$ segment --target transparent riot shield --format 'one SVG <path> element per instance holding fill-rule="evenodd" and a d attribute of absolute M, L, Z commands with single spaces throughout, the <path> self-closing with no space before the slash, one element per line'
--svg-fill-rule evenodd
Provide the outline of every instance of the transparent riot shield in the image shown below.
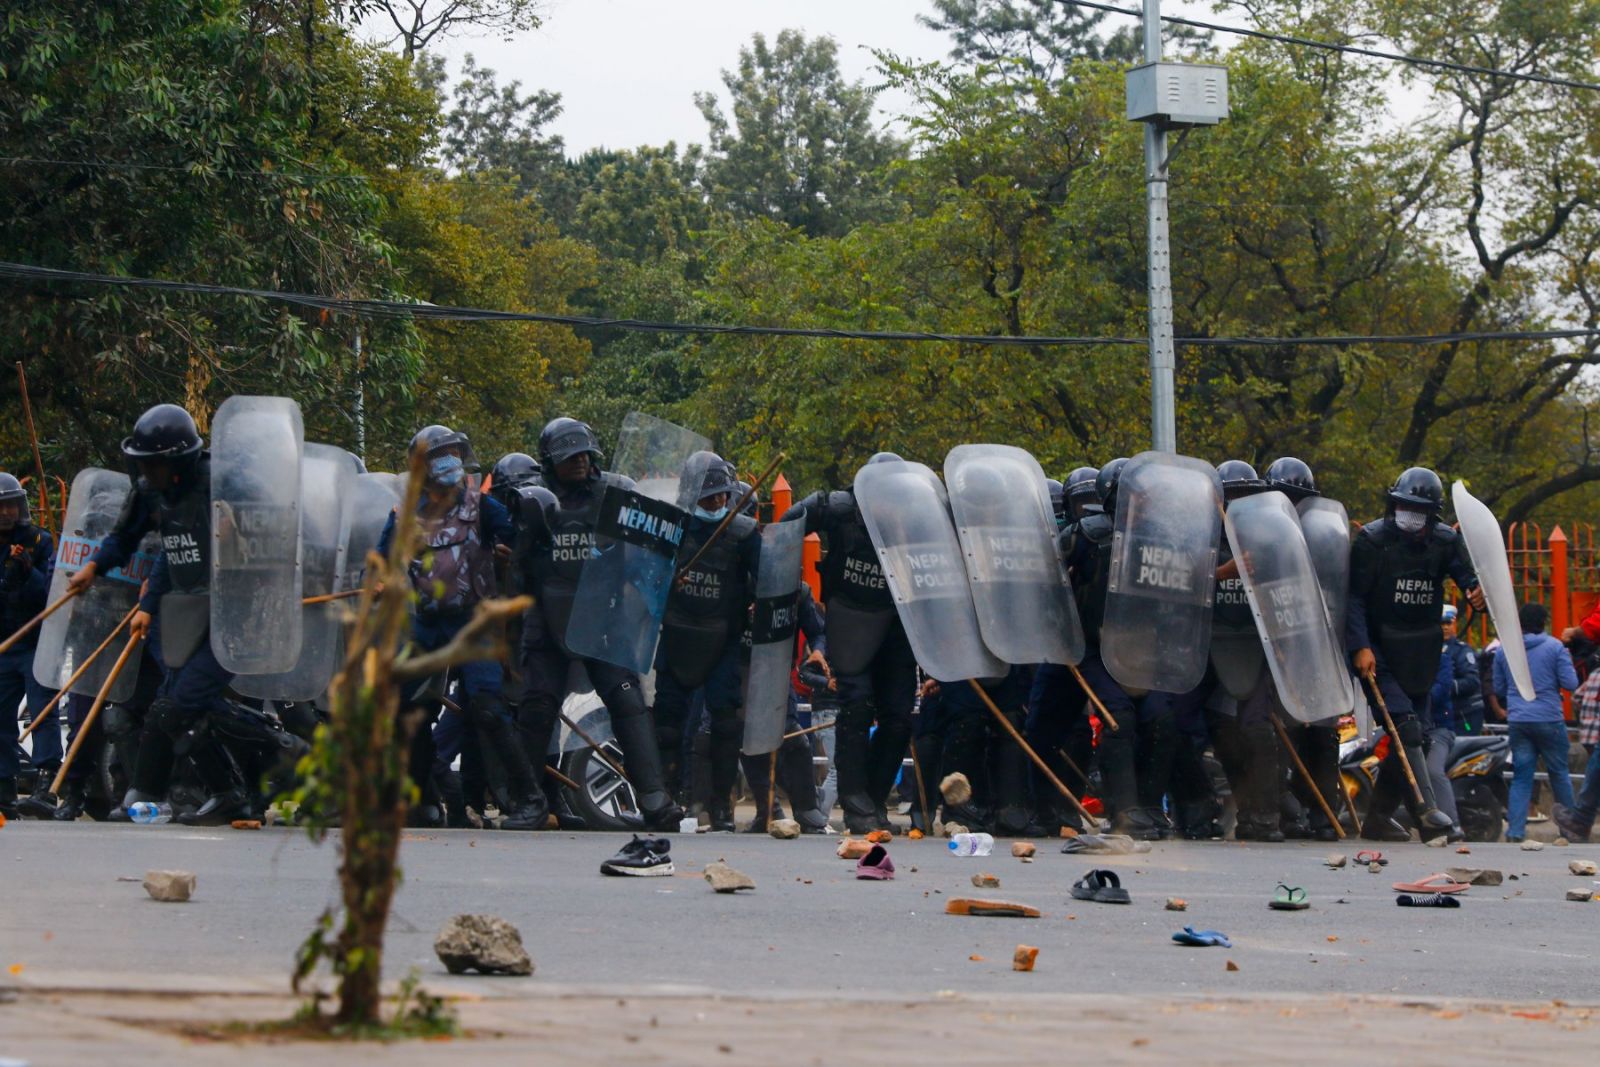
<path fill-rule="evenodd" d="M 923 671 L 941 682 L 1001 677 L 1008 669 L 985 645 L 970 591 L 962 551 L 948 507 L 945 487 L 926 465 L 901 461 L 869 463 L 856 473 L 854 492 L 912 649 Z"/>
<path fill-rule="evenodd" d="M 151 575 L 160 552 L 158 536 L 152 532 L 125 567 L 100 575 L 86 592 L 74 598 L 41 625 L 32 668 L 40 685 L 60 690 L 137 603 L 142 582 Z M 48 603 L 65 595 L 67 582 L 87 563 L 113 528 L 132 486 L 127 474 L 88 467 L 74 477 L 61 529 Z M 87 695 L 97 694 L 114 664 L 123 642 L 115 641 L 71 687 L 72 692 Z M 112 702 L 125 702 L 132 697 L 138 674 L 136 662 L 120 673 L 108 697 Z"/>
<path fill-rule="evenodd" d="M 301 462 L 301 551 L 302 591 L 306 598 L 337 592 L 347 534 L 346 509 L 353 496 L 359 468 L 355 457 L 341 448 L 316 443 L 305 444 Z M 346 606 L 336 602 L 301 606 L 303 639 L 297 662 L 285 672 L 236 676 L 232 687 L 243 696 L 284 701 L 309 701 L 321 696 L 334 676 L 341 646 L 340 619 Z"/>
<path fill-rule="evenodd" d="M 583 563 L 565 641 L 574 654 L 607 662 L 642 674 L 651 669 L 687 515 L 699 487 L 679 484 L 684 461 L 694 452 L 709 448 L 709 441 L 694 432 L 636 411 L 625 418 L 612 471 L 633 481 L 633 487 L 607 486 L 596 525 L 596 553 Z"/>
<path fill-rule="evenodd" d="M 223 668 L 236 674 L 264 674 L 291 670 L 302 646 L 302 577 L 300 553 L 300 475 L 303 432 L 299 406 L 283 397 L 232 396 L 219 407 L 213 420 L 211 462 L 212 530 L 210 618 L 210 647 Z"/>
<path fill-rule="evenodd" d="M 1534 700 L 1536 693 L 1532 680 L 1518 614 L 1518 604 L 1511 578 L 1503 534 L 1497 520 L 1489 508 L 1471 494 L 1459 479 L 1452 486 L 1452 502 L 1466 548 L 1483 591 L 1486 603 L 1506 657 L 1508 671 L 1524 700 Z"/>
<path fill-rule="evenodd" d="M 1315 569 L 1329 615 L 1331 627 L 1343 656 L 1348 592 L 1351 544 L 1351 529 L 1346 508 L 1340 502 L 1323 497 L 1310 497 L 1300 501 L 1296 506 L 1303 535 Z"/>
<path fill-rule="evenodd" d="M 364 580 L 368 554 L 376 550 L 390 515 L 403 502 L 397 492 L 398 480 L 391 475 L 368 473 L 357 475 L 345 505 L 343 522 L 346 530 L 335 591 L 358 589 Z"/>
<path fill-rule="evenodd" d="M 1282 707 L 1296 719 L 1309 724 L 1350 712 L 1354 701 L 1351 678 L 1332 628 L 1317 575 L 1295 509 L 1282 492 L 1271 491 L 1237 499 L 1229 504 L 1224 521 Z"/>
<path fill-rule="evenodd" d="M 803 518 L 769 525 L 761 531 L 761 545 L 751 628 L 752 641 L 745 697 L 745 724 L 742 751 L 749 756 L 770 753 L 781 745 L 788 709 L 798 621 L 798 598 L 805 531 Z"/>
<path fill-rule="evenodd" d="M 956 446 L 944 460 L 945 483 L 982 636 L 989 650 L 1006 663 L 1078 664 L 1083 658 L 1086 640 L 1055 542 L 1056 529 L 1048 484 L 1037 460 L 1023 449 L 1003 445 L 977 444 Z"/>
<path fill-rule="evenodd" d="M 1123 469 L 1116 498 L 1115 529 L 1101 637 L 1101 657 L 1110 674 L 1127 689 L 1184 693 L 1198 685 L 1204 676 L 1209 656 L 1216 562 L 1221 528 L 1222 495 L 1214 467 L 1195 458 L 1147 451 L 1134 457 Z"/>

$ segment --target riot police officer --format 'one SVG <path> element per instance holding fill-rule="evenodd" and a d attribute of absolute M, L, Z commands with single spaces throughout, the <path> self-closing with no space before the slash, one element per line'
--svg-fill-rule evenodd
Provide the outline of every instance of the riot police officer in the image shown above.
<path fill-rule="evenodd" d="M 32 524 L 27 494 L 18 480 L 8 473 L 0 473 L 0 639 L 8 638 L 44 608 L 55 563 L 52 535 Z M 13 818 L 18 816 L 16 785 L 21 753 L 16 710 L 25 696 L 30 715 L 35 717 L 56 694 L 36 681 L 33 662 L 39 634 L 36 628 L 0 657 L 0 808 L 0 813 Z M 59 721 L 55 708 L 32 732 L 32 763 L 38 776 L 33 801 L 42 803 L 62 758 Z"/>
<path fill-rule="evenodd" d="M 817 491 L 789 508 L 782 520 L 804 519 L 806 533 L 820 533 L 828 544 L 821 570 L 827 642 L 841 708 L 836 722 L 834 762 L 838 777 L 839 800 L 849 832 L 860 833 L 890 828 L 886 803 L 899 773 L 910 737 L 916 689 L 916 661 L 895 608 L 877 555 L 851 489 L 839 491 Z M 894 453 L 877 453 L 867 463 L 899 460 Z"/>
<path fill-rule="evenodd" d="M 1143 839 L 1159 839 L 1164 833 L 1161 822 L 1141 807 L 1137 779 L 1135 734 L 1138 710 L 1133 697 L 1110 675 L 1102 660 L 1099 646 L 1109 581 L 1119 479 L 1127 458 L 1117 458 L 1101 467 L 1095 480 L 1100 513 L 1088 513 L 1068 530 L 1064 553 L 1086 639 L 1086 656 L 1079 669 L 1097 698 L 1118 721 L 1120 730 L 1104 729 L 1098 749 L 1105 803 L 1116 831 Z"/>
<path fill-rule="evenodd" d="M 481 493 L 467 481 L 467 474 L 479 466 L 467 435 L 441 425 L 429 425 L 415 434 L 407 451 L 415 463 L 420 456 L 424 482 L 416 507 L 420 542 L 407 571 L 415 592 L 412 637 L 423 651 L 444 647 L 469 621 L 477 604 L 497 594 L 496 555 L 510 556 L 514 530 L 509 512 L 496 497 Z M 504 697 L 502 667 L 496 661 L 473 661 L 454 668 L 464 700 L 464 717 L 475 735 L 486 781 L 504 816 L 499 828 L 513 830 L 541 830 L 549 810 L 514 730 Z M 433 709 L 426 707 L 425 683 L 418 683 L 403 694 L 403 701 L 424 715 L 413 737 L 410 773 L 424 795 L 417 818 L 426 825 L 435 823 Z M 379 540 L 379 552 L 386 553 L 397 522 L 393 513 Z"/>
<path fill-rule="evenodd" d="M 727 514 L 737 482 L 732 465 L 712 451 L 694 452 L 684 464 L 680 484 L 696 485 L 694 506 L 676 557 L 680 568 L 695 563 L 674 581 L 668 600 L 656 660 L 655 729 L 666 767 L 681 767 L 680 751 L 692 694 L 702 689 L 710 733 L 710 816 L 713 831 L 731 832 L 735 829 L 732 796 L 739 773 L 741 681 L 740 676 L 741 637 L 755 588 L 760 546 L 755 519 L 743 514 L 735 515 L 714 541 L 710 541 Z"/>
<path fill-rule="evenodd" d="M 1392 747 L 1380 770 L 1363 831 L 1371 839 L 1400 839 L 1401 830 L 1389 818 L 1398 800 L 1403 800 L 1424 839 L 1451 832 L 1451 820 L 1436 805 L 1427 775 L 1423 747 L 1429 692 L 1440 662 L 1440 622 L 1445 578 L 1451 578 L 1480 609 L 1484 598 L 1458 532 L 1438 520 L 1443 503 L 1443 486 L 1436 472 L 1421 466 L 1404 470 L 1388 490 L 1385 517 L 1365 525 L 1352 543 L 1346 640 L 1356 672 L 1377 688 L 1386 704 L 1423 795 L 1420 809 L 1404 776 L 1399 755 Z"/>
<path fill-rule="evenodd" d="M 563 417 L 549 421 L 539 439 L 540 485 L 554 496 L 542 514 L 542 534 L 520 541 L 515 554 L 523 589 L 536 597 L 536 603 L 524 616 L 521 655 L 524 693 L 517 720 L 529 758 L 543 760 L 568 690 L 568 671 L 574 660 L 583 664 L 595 691 L 607 707 L 646 826 L 654 830 L 675 829 L 684 815 L 666 787 L 655 731 L 637 674 L 630 670 L 570 652 L 565 639 L 584 563 L 594 554 L 601 503 L 607 488 L 632 489 L 632 480 L 602 470 L 603 454 L 592 428 L 579 420 Z"/>
<path fill-rule="evenodd" d="M 161 404 L 143 413 L 120 448 L 137 477 L 117 524 L 88 563 L 72 578 L 68 588 L 82 591 L 101 573 L 126 565 L 147 532 L 159 532 L 162 551 L 130 626 L 131 636 L 152 636 L 152 623 L 159 617 L 159 647 L 167 675 L 146 717 L 130 788 L 122 801 L 123 810 L 138 802 L 161 802 L 166 796 L 175 756 L 188 756 L 208 795 L 196 811 L 180 813 L 176 821 L 194 825 L 218 825 L 253 815 L 241 771 L 207 721 L 221 703 L 233 675 L 219 664 L 209 642 L 211 507 L 210 459 L 192 416 L 178 405 Z"/>

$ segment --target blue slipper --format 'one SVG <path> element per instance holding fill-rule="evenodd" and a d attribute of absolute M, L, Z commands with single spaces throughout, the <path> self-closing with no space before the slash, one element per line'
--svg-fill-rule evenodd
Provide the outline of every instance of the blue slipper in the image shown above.
<path fill-rule="evenodd" d="M 1186 927 L 1180 932 L 1172 935 L 1173 941 L 1183 945 L 1199 947 L 1215 946 L 1232 947 L 1231 942 L 1226 935 L 1219 931 L 1211 930 L 1196 931 L 1193 927 Z"/>

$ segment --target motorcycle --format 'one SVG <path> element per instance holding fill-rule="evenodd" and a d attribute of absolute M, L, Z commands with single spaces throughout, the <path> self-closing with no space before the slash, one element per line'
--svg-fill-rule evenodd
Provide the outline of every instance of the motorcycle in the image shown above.
<path fill-rule="evenodd" d="M 1450 763 L 1446 772 L 1452 786 L 1460 823 L 1467 840 L 1478 842 L 1498 841 L 1503 833 L 1509 788 L 1505 775 L 1511 761 L 1509 740 L 1504 734 L 1457 736 L 1453 744 Z M 1387 751 L 1389 740 L 1380 733 L 1367 738 L 1351 737 L 1342 740 L 1340 748 L 1340 771 L 1344 789 L 1362 815 L 1363 822 L 1367 819 L 1378 767 Z M 1402 806 L 1393 816 L 1403 826 L 1410 827 L 1409 818 Z M 1342 816 L 1347 831 L 1355 829 L 1346 814 Z"/>

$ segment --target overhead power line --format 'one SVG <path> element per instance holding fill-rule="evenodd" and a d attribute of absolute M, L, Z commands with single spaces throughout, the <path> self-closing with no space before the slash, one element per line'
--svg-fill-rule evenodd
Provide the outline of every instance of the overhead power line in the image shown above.
<path fill-rule="evenodd" d="M 717 336 L 768 336 L 880 342 L 937 342 L 984 346 L 1038 347 L 1147 346 L 1146 337 L 962 334 L 677 322 L 504 311 L 399 300 L 351 299 L 281 291 L 71 271 L 0 261 L 0 279 L 49 284 L 68 284 L 139 289 L 281 302 L 359 317 L 474 322 L 533 322 L 580 328 L 667 334 Z M 1175 343 L 1197 347 L 1268 347 L 1382 345 L 1430 346 L 1471 342 L 1580 340 L 1600 336 L 1600 327 L 1549 330 L 1387 335 L 1177 337 Z"/>
<path fill-rule="evenodd" d="M 1175 16 L 1161 15 L 1163 22 L 1232 35 L 1256 38 L 1287 44 L 1392 61 L 1422 67 L 1485 75 L 1514 80 L 1538 83 L 1589 91 L 1600 91 L 1600 83 L 1585 82 L 1534 73 L 1526 73 L 1384 51 Z M 1057 0 L 1069 5 L 1139 18 L 1143 18 L 1143 11 L 1090 0 Z"/>

